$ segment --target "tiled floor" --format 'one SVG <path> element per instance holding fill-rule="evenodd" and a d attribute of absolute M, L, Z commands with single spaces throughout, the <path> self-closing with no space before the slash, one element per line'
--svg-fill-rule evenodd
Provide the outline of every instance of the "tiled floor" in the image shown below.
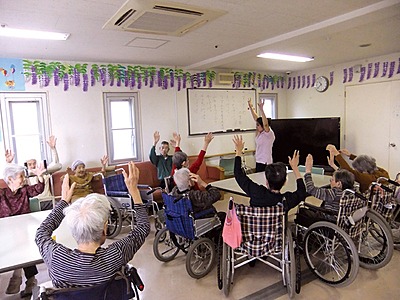
<path fill-rule="evenodd" d="M 164 299 L 184 300 L 212 299 L 241 299 L 245 300 L 268 299 L 289 299 L 282 284 L 282 278 L 280 273 L 265 265 L 258 263 L 252 268 L 247 265 L 235 270 L 234 284 L 228 298 L 217 288 L 216 268 L 208 275 L 201 279 L 195 280 L 187 274 L 185 266 L 185 256 L 181 253 L 172 261 L 168 263 L 159 262 L 153 255 L 153 249 L 154 231 L 152 231 L 143 246 L 130 263 L 137 267 L 145 285 L 145 289 L 140 295 L 141 299 L 147 300 Z M 311 276 L 305 274 L 305 281 L 311 281 L 302 286 L 301 293 L 294 298 L 299 299 L 361 299 L 365 300 L 372 299 L 398 299 L 400 295 L 400 286 L 399 282 L 400 272 L 400 251 L 395 251 L 391 262 L 385 267 L 379 270 L 368 270 L 360 268 L 357 278 L 350 286 L 342 288 L 331 287 L 316 279 Z M 0 274 L 0 299 L 20 299 L 18 295 L 4 295 L 11 272 Z M 39 270 L 38 281 L 44 282 L 49 280 L 46 267 L 42 264 L 38 266 Z M 227 200 L 217 202 L 217 209 L 226 210 Z M 246 202 L 244 198 L 235 197 L 235 201 Z M 225 194 L 225 200 L 230 195 Z"/>

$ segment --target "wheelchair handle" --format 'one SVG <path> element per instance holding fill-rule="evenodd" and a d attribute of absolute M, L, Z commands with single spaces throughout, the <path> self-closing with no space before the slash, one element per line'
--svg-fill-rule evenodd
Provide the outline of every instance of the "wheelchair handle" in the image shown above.
<path fill-rule="evenodd" d="M 145 194 L 148 195 L 149 195 L 153 193 L 158 190 L 159 190 L 163 189 L 161 187 L 157 187 L 155 188 L 154 188 L 150 190 Z"/>
<path fill-rule="evenodd" d="M 387 179 L 388 182 L 396 186 L 400 186 L 400 183 L 397 182 L 390 179 Z"/>
<path fill-rule="evenodd" d="M 393 190 L 386 186 L 380 183 L 374 182 L 371 184 L 374 186 L 378 186 L 384 190 L 390 193 L 394 192 L 393 191 Z"/>
<path fill-rule="evenodd" d="M 137 288 L 141 291 L 145 290 L 144 289 L 144 284 L 139 275 L 136 268 L 132 266 L 128 269 L 128 273 L 132 280 L 132 281 Z"/>
<path fill-rule="evenodd" d="M 349 189 L 345 189 L 344 192 L 348 192 L 353 194 L 357 197 L 365 201 L 368 201 L 367 198 L 363 195 L 353 190 Z"/>

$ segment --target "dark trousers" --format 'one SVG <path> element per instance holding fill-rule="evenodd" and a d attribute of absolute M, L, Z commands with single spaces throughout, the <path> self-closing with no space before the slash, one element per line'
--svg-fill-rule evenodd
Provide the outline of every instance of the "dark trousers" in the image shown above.
<path fill-rule="evenodd" d="M 36 265 L 31 265 L 33 266 L 25 267 L 23 268 L 24 272 L 26 278 L 28 279 L 38 274 L 38 271 Z"/>

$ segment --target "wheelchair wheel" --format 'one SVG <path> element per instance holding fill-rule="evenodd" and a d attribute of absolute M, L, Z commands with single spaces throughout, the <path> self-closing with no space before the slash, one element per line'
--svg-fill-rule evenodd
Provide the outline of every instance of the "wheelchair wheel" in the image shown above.
<path fill-rule="evenodd" d="M 186 269 L 189 275 L 193 278 L 198 279 L 203 277 L 209 273 L 215 264 L 216 252 L 215 246 L 213 242 L 208 238 L 201 238 L 193 242 L 188 251 L 186 258 Z"/>
<path fill-rule="evenodd" d="M 110 215 L 108 219 L 108 223 L 106 236 L 111 239 L 119 235 L 120 232 L 122 228 L 122 217 L 121 212 L 116 203 L 110 198 L 108 198 L 109 202 L 110 202 L 111 208 Z"/>
<path fill-rule="evenodd" d="M 296 262 L 294 250 L 294 244 L 292 236 L 292 233 L 288 227 L 286 233 L 284 249 L 283 255 L 284 265 L 283 276 L 284 274 L 284 282 L 286 286 L 289 298 L 293 298 L 295 293 L 296 277 Z"/>
<path fill-rule="evenodd" d="M 352 283 L 357 276 L 359 265 L 358 253 L 353 241 L 343 230 L 336 225 L 325 221 L 321 221 L 311 225 L 305 234 L 304 241 L 304 254 L 306 262 L 311 271 L 322 281 L 330 285 L 339 286 L 346 286 Z"/>
<path fill-rule="evenodd" d="M 393 238 L 393 243 L 395 247 L 396 247 L 400 246 L 400 222 L 399 222 L 392 220 L 390 224 L 391 229 Z"/>
<path fill-rule="evenodd" d="M 164 228 L 159 231 L 156 235 L 153 244 L 153 252 L 156 258 L 162 262 L 166 262 L 170 261 L 174 259 L 178 253 L 180 249 L 174 244 L 169 231 L 165 226 Z"/>
<path fill-rule="evenodd" d="M 233 255 L 233 251 L 230 246 L 229 246 L 225 243 L 223 243 L 222 258 L 222 275 L 223 287 L 224 295 L 227 297 L 229 294 L 233 280 L 233 261 L 232 263 Z"/>
<path fill-rule="evenodd" d="M 378 214 L 374 211 L 367 211 L 364 222 L 365 227 L 361 234 L 360 239 L 359 256 L 360 266 L 369 269 L 378 269 L 388 264 L 393 256 L 393 241 L 392 232 L 388 228 L 387 222 Z"/>

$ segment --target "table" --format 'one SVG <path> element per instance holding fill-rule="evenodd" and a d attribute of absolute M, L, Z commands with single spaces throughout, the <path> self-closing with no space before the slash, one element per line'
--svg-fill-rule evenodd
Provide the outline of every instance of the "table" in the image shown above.
<path fill-rule="evenodd" d="M 34 239 L 37 229 L 50 212 L 50 210 L 37 212 L 4 218 L 0 218 L 0 240 L 2 244 L 0 247 L 0 273 L 5 272 L 43 262 L 37 246 Z M 56 238 L 56 241 L 72 249 L 77 247 L 77 245 L 71 234 L 64 220 L 53 234 Z"/>

